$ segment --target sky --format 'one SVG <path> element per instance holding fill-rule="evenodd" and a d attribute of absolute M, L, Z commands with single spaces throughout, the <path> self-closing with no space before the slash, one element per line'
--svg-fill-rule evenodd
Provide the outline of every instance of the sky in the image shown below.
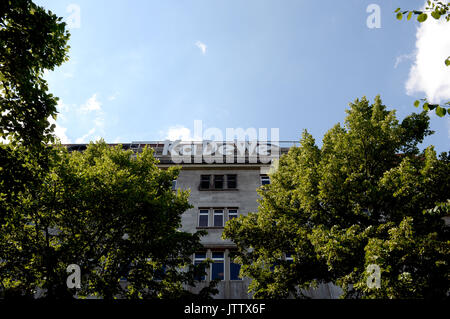
<path fill-rule="evenodd" d="M 435 21 L 430 17 L 423 25 L 416 21 L 396 20 L 395 8 L 416 9 L 423 7 L 425 0 L 340 0 L 305 1 L 301 0 L 136 0 L 128 1 L 96 0 L 34 0 L 40 5 L 64 18 L 70 29 L 70 60 L 53 71 L 45 72 L 50 92 L 59 97 L 56 133 L 63 143 L 84 143 L 103 138 L 109 143 L 183 139 L 192 139 L 195 120 L 200 120 L 204 129 L 217 128 L 225 132 L 227 128 L 279 128 L 279 140 L 298 141 L 306 128 L 321 146 L 323 134 L 338 122 L 343 123 L 349 103 L 365 95 L 371 102 L 378 93 L 388 109 L 395 109 L 399 121 L 416 110 L 413 105 L 415 100 L 426 97 L 435 104 L 450 100 L 450 68 L 445 68 L 444 61 L 450 54 L 450 23 Z M 431 112 L 431 127 L 436 133 L 426 139 L 422 146 L 435 145 L 437 151 L 448 151 L 450 143 L 450 116 L 441 119 Z"/>

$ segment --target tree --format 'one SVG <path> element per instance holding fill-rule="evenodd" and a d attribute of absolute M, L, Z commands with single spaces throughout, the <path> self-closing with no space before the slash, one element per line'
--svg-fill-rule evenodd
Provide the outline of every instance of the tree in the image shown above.
<path fill-rule="evenodd" d="M 416 145 L 432 132 L 428 130 L 429 119 L 425 112 L 408 116 L 399 124 L 394 111 L 388 111 L 378 96 L 372 105 L 364 98 L 351 103 L 344 126 L 337 124 L 325 134 L 321 149 L 307 130 L 303 134 L 299 147 L 293 147 L 280 158 L 278 170 L 271 175 L 271 184 L 261 188 L 258 212 L 229 221 L 224 229 L 224 237 L 233 240 L 238 246 L 237 260 L 242 264 L 241 275 L 252 279 L 249 289 L 253 291 L 255 298 L 305 297 L 304 290 L 321 283 L 333 283 L 343 288 L 343 298 L 445 298 L 450 288 L 450 243 L 449 228 L 442 219 L 448 212 L 448 191 L 450 184 L 450 160 L 445 152 L 438 159 L 432 145 L 420 153 Z M 367 282 L 371 274 L 367 270 L 372 263 L 381 268 L 381 288 L 368 287 Z M 285 259 L 286 254 L 292 254 L 293 261 Z M 439 209 L 434 209 L 436 203 L 443 203 Z"/>
<path fill-rule="evenodd" d="M 443 19 L 450 22 L 450 2 L 445 3 L 441 1 L 437 0 L 428 0 L 426 5 L 425 10 L 411 10 L 401 11 L 401 8 L 397 8 L 395 11 L 397 14 L 397 19 L 401 20 L 403 17 L 403 15 L 407 15 L 407 20 L 410 20 L 413 14 L 417 16 L 417 21 L 421 23 L 426 22 L 429 13 L 435 20 Z M 429 103 L 426 98 L 414 101 L 414 106 L 417 107 L 420 105 L 420 101 L 424 102 L 422 106 L 425 111 L 434 110 L 438 116 L 442 117 L 446 114 L 450 115 L 450 101 L 445 102 L 442 105 L 434 103 Z M 450 55 L 443 63 L 448 67 L 450 66 Z M 449 108 L 445 109 L 445 105 Z"/>
<path fill-rule="evenodd" d="M 185 289 L 196 284 L 195 278 L 202 274 L 202 267 L 192 265 L 190 256 L 202 247 L 199 240 L 203 233 L 199 232 L 193 234 L 180 231 L 182 213 L 189 208 L 188 191 L 172 191 L 172 181 L 178 176 L 179 168 L 159 169 L 151 148 L 136 155 L 131 150 L 125 151 L 119 146 L 113 148 L 102 142 L 88 145 L 86 151 L 69 153 L 62 147 L 56 148 L 52 158 L 50 172 L 41 174 L 41 183 L 36 188 L 28 189 L 20 194 L 21 204 L 17 206 L 12 218 L 8 218 L 0 233 L 0 250 L 2 254 L 0 266 L 0 281 L 8 296 L 16 292 L 23 296 L 32 296 L 41 287 L 44 298 L 71 298 L 76 292 L 79 297 L 94 296 L 107 299 L 117 298 L 160 298 L 195 297 Z M 77 291 L 68 289 L 66 285 L 66 266 L 76 264 L 81 267 L 82 287 Z M 204 288 L 198 297 L 207 297 L 215 290 L 213 286 Z"/>
<path fill-rule="evenodd" d="M 52 70 L 68 59 L 67 54 L 69 47 L 67 43 L 69 35 L 61 18 L 28 0 L 17 0 L 13 1 L 2 1 L 0 5 L 0 111 L 0 138 L 13 137 L 27 145 L 37 145 L 46 139 L 50 138 L 54 127 L 49 125 L 48 118 L 51 116 L 56 118 L 57 98 L 47 92 L 48 88 L 43 76 L 44 70 Z"/>
<path fill-rule="evenodd" d="M 52 151 L 48 143 L 54 140 L 52 134 L 54 126 L 49 124 L 48 117 L 56 117 L 57 98 L 48 92 L 47 82 L 43 79 L 43 74 L 46 69 L 51 70 L 60 65 L 67 59 L 69 33 L 65 29 L 65 24 L 60 18 L 29 0 L 16 0 L 14 1 L 1 1 L 0 7 L 0 142 L 0 229 L 3 225 L 3 221 L 12 214 L 12 210 L 20 204 L 16 196 L 27 188 L 32 188 L 40 183 L 40 174 L 49 168 L 49 158 Z M 3 144 L 3 139 L 8 139 L 10 145 Z"/>

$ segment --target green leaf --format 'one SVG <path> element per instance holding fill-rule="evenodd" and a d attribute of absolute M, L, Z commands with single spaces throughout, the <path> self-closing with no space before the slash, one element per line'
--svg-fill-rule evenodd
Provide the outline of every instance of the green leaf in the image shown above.
<path fill-rule="evenodd" d="M 426 13 L 422 13 L 418 16 L 417 20 L 422 23 L 423 22 L 427 20 L 427 15 Z"/>
<path fill-rule="evenodd" d="M 438 12 L 437 11 L 433 11 L 431 14 L 432 17 L 438 20 L 440 18 L 441 14 Z"/>
<path fill-rule="evenodd" d="M 435 111 L 437 115 L 441 117 L 445 116 L 446 112 L 446 109 L 439 106 L 437 106 L 436 111 Z"/>
<path fill-rule="evenodd" d="M 414 106 L 417 107 L 420 105 L 420 101 L 418 100 L 417 99 L 414 103 Z"/>
<path fill-rule="evenodd" d="M 410 20 L 412 16 L 413 12 L 411 11 L 410 11 L 407 16 L 407 20 Z"/>
<path fill-rule="evenodd" d="M 427 111 L 429 110 L 429 106 L 428 108 L 429 103 L 427 102 L 426 101 L 423 105 L 423 109 Z"/>
<path fill-rule="evenodd" d="M 400 20 L 401 20 L 403 15 L 400 11 L 398 14 L 397 12 L 397 19 Z"/>
<path fill-rule="evenodd" d="M 402 9 L 400 8 L 398 8 L 394 11 L 397 12 L 398 12 Z"/>
<path fill-rule="evenodd" d="M 450 55 L 445 61 L 445 65 L 448 66 L 450 66 Z"/>

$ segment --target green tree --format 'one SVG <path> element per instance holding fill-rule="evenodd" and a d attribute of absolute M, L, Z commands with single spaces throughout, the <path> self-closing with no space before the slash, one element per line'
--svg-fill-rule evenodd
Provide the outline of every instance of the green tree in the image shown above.
<path fill-rule="evenodd" d="M 238 246 L 237 260 L 242 264 L 241 275 L 252 278 L 250 288 L 256 298 L 304 297 L 304 290 L 330 281 L 344 290 L 343 298 L 445 298 L 450 288 L 450 245 L 449 228 L 442 219 L 448 212 L 448 191 L 450 184 L 450 161 L 446 152 L 438 159 L 432 145 L 420 153 L 417 146 L 432 131 L 428 131 L 429 119 L 425 112 L 410 115 L 399 124 L 394 111 L 388 111 L 378 96 L 372 105 L 364 98 L 351 103 L 344 126 L 337 124 L 324 135 L 322 147 L 318 147 L 310 133 L 304 131 L 299 147 L 290 148 L 289 153 L 280 158 L 278 170 L 271 175 L 271 184 L 261 188 L 258 212 L 229 221 L 224 229 L 224 237 L 233 240 Z M 381 268 L 381 288 L 371 288 L 366 284 L 370 274 L 366 270 L 373 263 Z M 293 261 L 285 259 L 287 253 L 292 254 Z M 434 208 L 438 202 L 441 206 Z"/>
<path fill-rule="evenodd" d="M 179 168 L 159 169 L 151 148 L 136 155 L 131 150 L 125 151 L 119 146 L 113 148 L 101 141 L 98 145 L 91 143 L 84 152 L 68 153 L 64 147 L 57 148 L 53 154 L 50 171 L 41 175 L 41 183 L 34 188 L 28 189 L 20 194 L 21 205 L 17 206 L 12 218 L 8 218 L 0 233 L 0 250 L 2 258 L 0 265 L 0 281 L 7 296 L 17 293 L 23 296 L 32 296 L 38 287 L 44 290 L 43 298 L 71 298 L 76 292 L 79 297 L 92 296 L 108 299 L 115 298 L 155 298 L 208 297 L 214 290 L 214 286 L 204 288 L 197 297 L 187 291 L 187 287 L 196 285 L 195 277 L 202 273 L 202 267 L 192 265 L 191 255 L 202 247 L 200 243 L 201 232 L 191 234 L 180 230 L 182 213 L 190 207 L 188 200 L 189 192 L 184 190 L 172 191 L 172 181 L 178 176 Z M 66 268 L 70 263 L 81 266 L 82 286 L 78 291 L 68 289 L 66 285 Z M 120 281 L 126 277 L 127 281 Z"/>
<path fill-rule="evenodd" d="M 61 18 L 28 0 L 10 0 L 0 2 L 0 184 L 0 228 L 7 215 L 13 214 L 10 210 L 20 204 L 15 197 L 27 187 L 32 188 L 40 183 L 38 171 L 48 169 L 48 161 L 52 149 L 47 144 L 53 140 L 51 133 L 54 128 L 48 121 L 49 116 L 56 117 L 57 98 L 48 92 L 47 82 L 43 79 L 43 74 L 46 69 L 51 70 L 60 65 L 67 59 L 69 33 L 65 29 L 65 23 L 61 22 Z M 10 144 L 17 147 L 8 146 L 3 143 L 4 139 L 9 139 Z"/>
<path fill-rule="evenodd" d="M 397 19 L 401 20 L 405 14 L 409 21 L 413 15 L 417 16 L 417 21 L 421 23 L 425 22 L 428 18 L 428 14 L 432 16 L 436 20 L 442 19 L 446 21 L 450 21 L 450 2 L 446 3 L 438 0 L 428 0 L 424 10 L 407 10 L 403 12 L 401 8 L 397 8 L 395 11 L 397 14 Z M 423 102 L 422 106 L 425 111 L 434 110 L 438 116 L 442 117 L 446 114 L 450 115 L 450 100 L 442 104 L 429 103 L 426 98 L 414 101 L 414 106 L 417 107 Z M 450 55 L 444 62 L 445 66 L 450 67 Z M 447 109 L 445 108 L 447 105 Z"/>
<path fill-rule="evenodd" d="M 1 116 L 0 123 L 0 137 L 5 138 L 11 136 L 27 145 L 38 144 L 46 138 L 50 137 L 53 127 L 49 125 L 48 119 L 51 115 L 56 118 L 57 98 L 48 92 L 47 84 L 43 77 L 44 70 L 52 70 L 68 59 L 67 55 L 69 34 L 65 28 L 65 23 L 61 22 L 61 18 L 28 0 L 16 0 L 12 1 L 2 1 L 0 5 L 0 109 Z"/>

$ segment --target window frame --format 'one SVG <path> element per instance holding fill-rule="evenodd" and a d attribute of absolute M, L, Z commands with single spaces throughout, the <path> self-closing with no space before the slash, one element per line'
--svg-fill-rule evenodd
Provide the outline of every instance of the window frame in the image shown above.
<path fill-rule="evenodd" d="M 265 174 L 261 174 L 260 177 L 260 181 L 262 186 L 266 185 L 270 185 L 271 183 L 270 176 L 269 176 Z"/>
<path fill-rule="evenodd" d="M 221 264 L 222 266 L 222 275 L 223 273 L 222 279 L 218 278 L 220 281 L 225 281 L 225 252 L 223 251 L 212 251 L 211 254 L 211 258 L 213 262 L 211 263 L 210 270 L 210 280 L 215 280 L 213 277 L 213 270 L 214 264 Z M 214 254 L 220 254 L 223 256 L 221 257 L 214 257 Z"/>
<path fill-rule="evenodd" d="M 225 185 L 225 175 L 221 174 L 217 174 L 213 175 L 213 189 L 219 190 L 223 190 Z M 221 183 L 221 187 L 217 187 L 217 183 Z"/>
<path fill-rule="evenodd" d="M 227 189 L 237 189 L 237 174 L 226 174 L 226 183 Z M 234 182 L 234 187 L 230 187 L 230 177 L 233 177 L 234 179 L 235 180 L 231 182 Z"/>
<path fill-rule="evenodd" d="M 224 209 L 222 208 L 214 208 L 213 211 L 213 227 L 224 227 Z M 221 225 L 216 225 L 216 215 L 221 215 Z M 216 211 L 221 211 L 221 213 L 217 214 Z"/>
<path fill-rule="evenodd" d="M 210 223 L 210 209 L 206 208 L 199 208 L 198 213 L 198 227 L 209 227 Z M 206 225 L 201 225 L 200 220 L 201 220 L 201 216 L 205 216 L 207 217 L 207 221 Z M 204 213 L 205 212 L 206 210 L 206 213 Z M 202 212 L 203 210 L 203 213 Z"/>
<path fill-rule="evenodd" d="M 196 265 L 197 265 L 203 262 L 207 259 L 207 253 L 206 251 L 204 252 L 198 252 L 194 253 L 193 264 Z M 207 274 L 205 274 L 199 279 L 197 280 L 202 281 L 206 281 L 206 278 Z M 197 257 L 198 254 L 201 254 L 205 256 L 206 257 Z M 206 268 L 205 266 L 205 270 L 206 272 Z"/>
<path fill-rule="evenodd" d="M 211 189 L 211 177 L 212 175 L 211 175 L 204 174 L 200 175 L 200 189 L 202 189 L 206 190 Z M 204 187 L 203 184 L 204 183 L 206 184 L 206 181 L 208 184 L 208 187 Z M 206 180 L 206 176 L 207 178 L 207 182 Z"/>
<path fill-rule="evenodd" d="M 230 271 L 229 276 L 229 281 L 243 281 L 243 278 L 241 277 L 239 277 L 240 270 L 242 265 L 237 263 L 234 263 L 232 259 L 233 258 L 229 258 L 229 267 Z M 236 265 L 239 266 L 239 269 L 235 279 L 232 278 L 232 265 Z"/>
<path fill-rule="evenodd" d="M 239 216 L 239 212 L 237 208 L 227 208 L 228 221 L 234 218 L 238 218 Z M 236 215 L 232 218 L 230 218 L 230 215 Z M 230 211 L 235 211 L 235 213 L 230 213 Z"/>

